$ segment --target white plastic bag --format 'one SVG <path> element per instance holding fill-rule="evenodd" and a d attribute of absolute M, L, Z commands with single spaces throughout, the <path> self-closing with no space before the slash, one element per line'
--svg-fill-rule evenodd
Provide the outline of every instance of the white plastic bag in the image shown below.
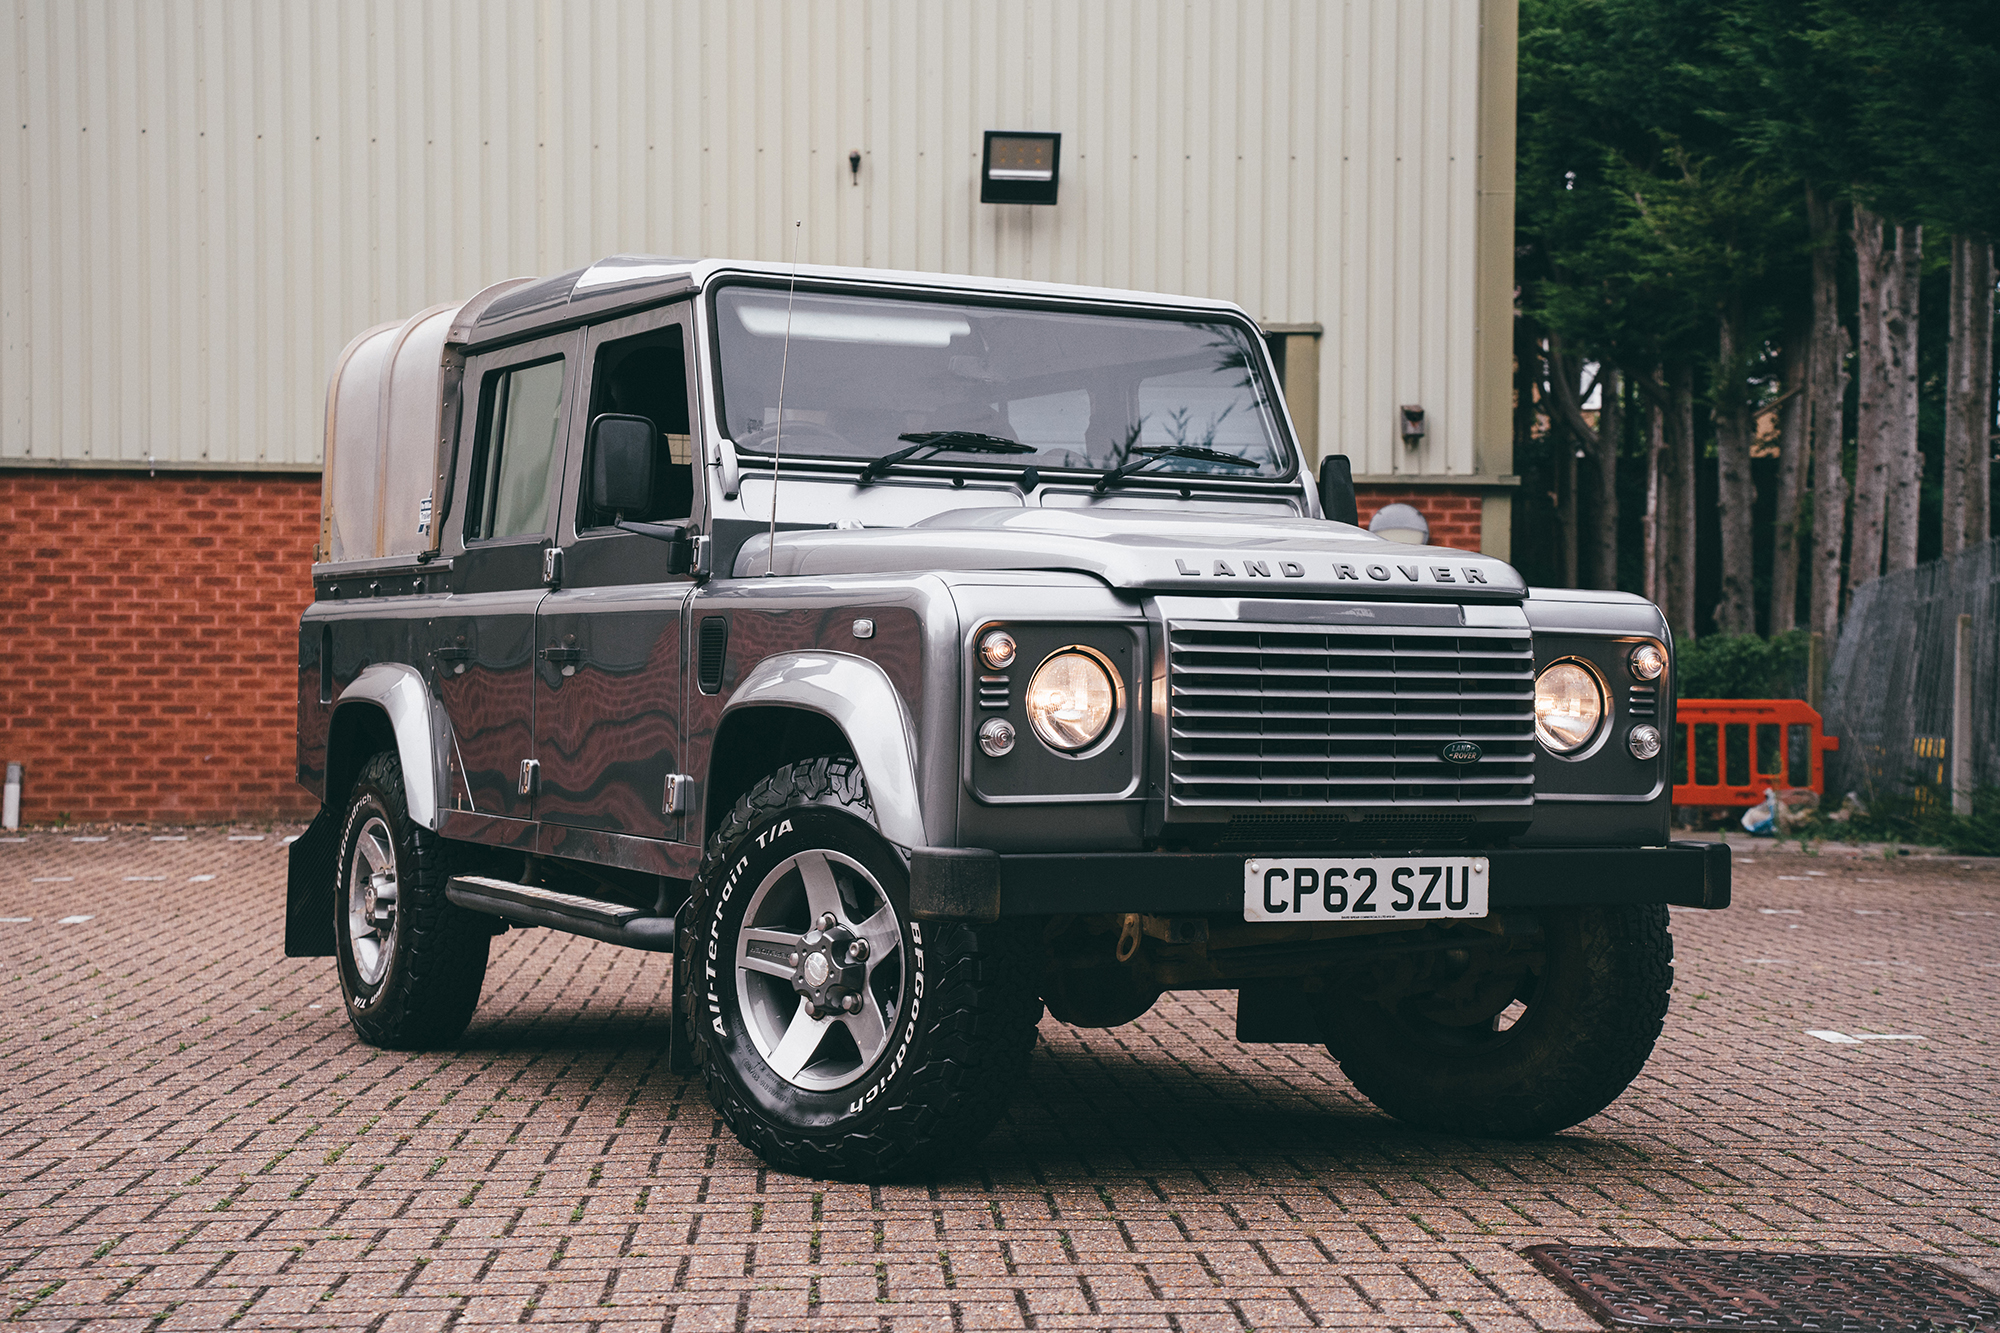
<path fill-rule="evenodd" d="M 1765 788 L 1765 801 L 1746 810 L 1741 819 L 1742 827 L 1753 836 L 1773 836 L 1777 817 L 1777 798 L 1772 788 Z"/>

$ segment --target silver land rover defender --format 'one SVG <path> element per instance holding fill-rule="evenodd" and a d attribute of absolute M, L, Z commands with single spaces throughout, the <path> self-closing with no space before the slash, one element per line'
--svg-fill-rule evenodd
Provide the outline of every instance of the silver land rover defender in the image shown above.
<path fill-rule="evenodd" d="M 1168 989 L 1233 989 L 1239 1041 L 1321 1043 L 1373 1103 L 1416 1126 L 1494 1137 L 1547 1135 L 1601 1111 L 1638 1075 L 1661 1028 L 1672 978 L 1667 904 L 1720 909 L 1730 897 L 1726 846 L 1669 842 L 1670 636 L 1654 606 L 1630 595 L 1529 590 L 1512 567 L 1474 553 L 1384 541 L 1358 528 L 1345 458 L 1306 473 L 1256 324 L 1225 302 L 935 275 L 622 256 L 544 281 L 520 279 L 358 336 L 332 376 L 315 602 L 301 618 L 298 774 L 323 809 L 291 851 L 286 953 L 336 957 L 350 1021 L 367 1042 L 401 1048 L 454 1043 L 475 1012 L 494 934 L 539 926 L 672 956 L 674 1011 L 661 1040 L 747 1147 L 788 1171 L 867 1180 L 911 1173 L 982 1136 L 1026 1071 L 1041 1013 L 1088 1027 L 1135 1021 Z"/>

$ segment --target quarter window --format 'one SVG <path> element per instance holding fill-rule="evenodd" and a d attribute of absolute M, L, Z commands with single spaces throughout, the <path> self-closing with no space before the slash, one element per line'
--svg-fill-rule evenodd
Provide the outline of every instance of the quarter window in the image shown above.
<path fill-rule="evenodd" d="M 561 438 L 565 367 L 562 357 L 507 369 L 487 377 L 481 436 L 470 485 L 475 501 L 469 516 L 468 540 L 538 535 L 546 530 L 549 499 Z"/>

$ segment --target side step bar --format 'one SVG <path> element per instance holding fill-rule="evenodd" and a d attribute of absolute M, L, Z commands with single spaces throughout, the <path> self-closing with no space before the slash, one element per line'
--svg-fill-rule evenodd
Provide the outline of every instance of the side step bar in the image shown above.
<path fill-rule="evenodd" d="M 655 916 L 629 906 L 483 876 L 459 876 L 448 881 L 446 897 L 461 907 L 525 925 L 542 926 L 636 949 L 659 952 L 673 952 L 676 920 L 670 916 Z"/>

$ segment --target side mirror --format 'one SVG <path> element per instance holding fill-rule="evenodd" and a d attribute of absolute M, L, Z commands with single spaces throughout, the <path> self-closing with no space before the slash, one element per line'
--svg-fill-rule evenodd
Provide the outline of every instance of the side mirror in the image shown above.
<path fill-rule="evenodd" d="M 1324 517 L 1329 520 L 1358 525 L 1358 503 L 1349 458 L 1339 453 L 1322 458 L 1319 475 L 1319 491 Z"/>
<path fill-rule="evenodd" d="M 591 422 L 586 442 L 590 471 L 590 499 L 595 508 L 619 513 L 644 514 L 653 503 L 657 426 L 648 418 L 630 415 L 602 414 Z"/>

